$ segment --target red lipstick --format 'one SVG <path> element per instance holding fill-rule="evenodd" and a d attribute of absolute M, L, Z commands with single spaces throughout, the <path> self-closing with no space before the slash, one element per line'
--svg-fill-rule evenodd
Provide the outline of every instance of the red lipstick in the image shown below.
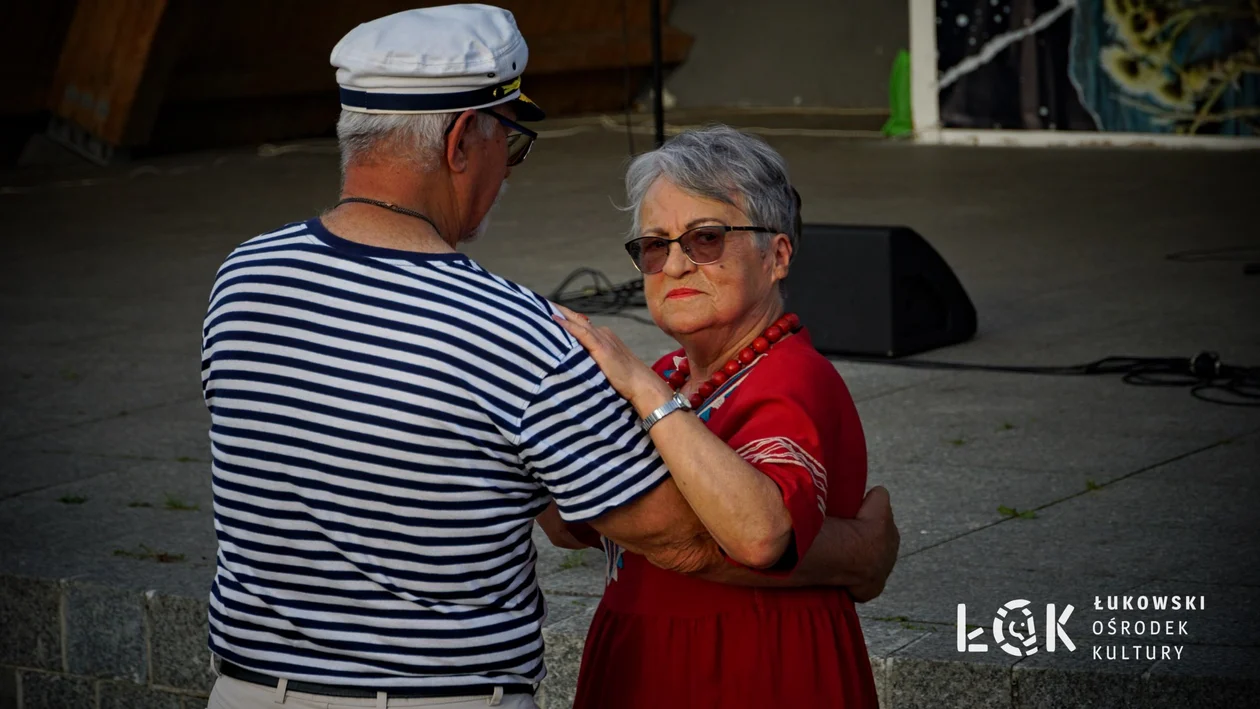
<path fill-rule="evenodd" d="M 668 292 L 666 296 L 667 299 L 684 298 L 700 294 L 701 292 L 697 290 L 689 288 L 677 288 Z"/>

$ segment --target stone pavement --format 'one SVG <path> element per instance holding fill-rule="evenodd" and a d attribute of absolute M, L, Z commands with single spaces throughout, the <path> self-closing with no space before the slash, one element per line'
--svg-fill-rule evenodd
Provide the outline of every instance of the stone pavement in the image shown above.
<path fill-rule="evenodd" d="M 870 483 L 889 487 L 903 536 L 902 557 L 883 597 L 860 608 L 884 707 L 1240 706 L 1254 704 L 1260 658 L 1260 522 L 1260 410 L 1204 404 L 1180 388 L 1131 387 L 1112 377 L 1074 378 L 925 370 L 837 362 L 859 404 L 870 450 Z M 0 218 L 7 252 L 0 273 L 0 707 L 202 707 L 210 679 L 204 645 L 206 596 L 214 560 L 205 412 L 199 390 L 199 328 L 214 270 L 232 246 L 254 234 L 315 214 L 336 198 L 336 161 L 325 143 L 264 158 L 251 151 L 186 155 L 108 169 L 65 167 L 0 174 Z M 1215 349 L 1231 364 L 1260 364 L 1260 277 L 1243 275 L 1241 262 L 1170 262 L 1164 255 L 1181 250 L 1260 244 L 1255 222 L 1256 155 L 1158 151 L 1050 151 L 921 147 L 889 142 L 775 136 L 804 197 L 806 221 L 907 224 L 919 230 L 952 265 L 978 307 L 981 331 L 973 342 L 924 355 L 932 359 L 1011 364 L 1071 364 L 1112 354 L 1178 356 Z M 577 266 L 599 267 L 617 282 L 635 274 L 618 246 L 626 221 L 617 211 L 626 137 L 597 131 L 544 139 L 516 175 L 488 236 L 466 249 L 489 268 L 545 293 Z M 586 627 L 602 589 L 603 560 L 596 551 L 569 553 L 540 543 L 539 573 L 550 600 L 545 707 L 568 707 Z M 1025 598 L 1039 636 L 1036 655 L 1007 655 L 991 630 L 999 607 Z M 619 318 L 606 320 L 647 360 L 672 347 L 655 329 Z M 1046 604 L 1075 609 L 1061 626 L 1074 651 L 1046 623 Z M 966 604 L 965 632 L 987 652 L 958 652 L 958 604 Z M 1195 598 L 1194 610 L 1152 610 L 1150 602 L 1171 596 Z"/>

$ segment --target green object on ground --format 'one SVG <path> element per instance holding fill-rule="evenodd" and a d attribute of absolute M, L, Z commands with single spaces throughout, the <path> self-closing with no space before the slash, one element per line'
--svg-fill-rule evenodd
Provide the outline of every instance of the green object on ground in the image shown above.
<path fill-rule="evenodd" d="M 899 137 L 913 132 L 913 126 L 911 110 L 910 77 L 910 56 L 907 50 L 900 50 L 894 60 L 889 83 L 889 100 L 890 116 L 882 128 L 882 132 L 888 137 Z"/>

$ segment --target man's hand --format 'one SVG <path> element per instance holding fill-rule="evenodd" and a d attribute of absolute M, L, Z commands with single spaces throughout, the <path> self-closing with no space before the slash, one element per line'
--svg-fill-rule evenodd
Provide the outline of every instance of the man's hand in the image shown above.
<path fill-rule="evenodd" d="M 561 548 L 577 550 L 587 548 L 587 544 L 575 534 L 571 528 L 561 518 L 556 504 L 553 500 L 549 505 L 536 519 L 553 545 Z"/>
<path fill-rule="evenodd" d="M 900 539 L 893 517 L 888 492 L 882 487 L 875 487 L 868 492 L 855 519 L 826 518 L 817 538 L 797 568 L 788 576 L 765 574 L 727 563 L 700 567 L 698 571 L 688 572 L 697 577 L 719 583 L 749 587 L 772 588 L 823 586 L 844 587 L 857 602 L 868 602 L 881 594 L 897 558 Z"/>
<path fill-rule="evenodd" d="M 895 523 L 887 490 L 881 486 L 876 486 L 867 493 L 857 514 L 855 522 L 863 540 L 869 547 L 869 558 L 873 563 L 867 580 L 849 586 L 850 594 L 856 602 L 863 603 L 872 600 L 881 594 L 896 562 L 899 550 L 900 536 Z"/>

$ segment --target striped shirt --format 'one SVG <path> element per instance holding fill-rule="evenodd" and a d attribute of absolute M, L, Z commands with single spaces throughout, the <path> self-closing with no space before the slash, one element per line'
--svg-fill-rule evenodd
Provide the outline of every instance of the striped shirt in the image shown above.
<path fill-rule="evenodd" d="M 583 348 L 550 318 L 554 310 L 544 298 L 496 276 L 462 254 L 422 254 L 368 246 L 340 239 L 312 219 L 245 242 L 229 256 L 217 275 L 204 325 L 202 381 L 211 420 L 217 571 L 211 593 L 209 646 L 214 653 L 243 667 L 276 676 L 333 684 L 385 687 L 475 687 L 538 682 L 545 676 L 541 627 L 547 609 L 534 572 L 533 519 L 553 498 L 567 521 L 589 520 L 641 496 L 668 474 L 630 406 L 616 393 Z"/>

